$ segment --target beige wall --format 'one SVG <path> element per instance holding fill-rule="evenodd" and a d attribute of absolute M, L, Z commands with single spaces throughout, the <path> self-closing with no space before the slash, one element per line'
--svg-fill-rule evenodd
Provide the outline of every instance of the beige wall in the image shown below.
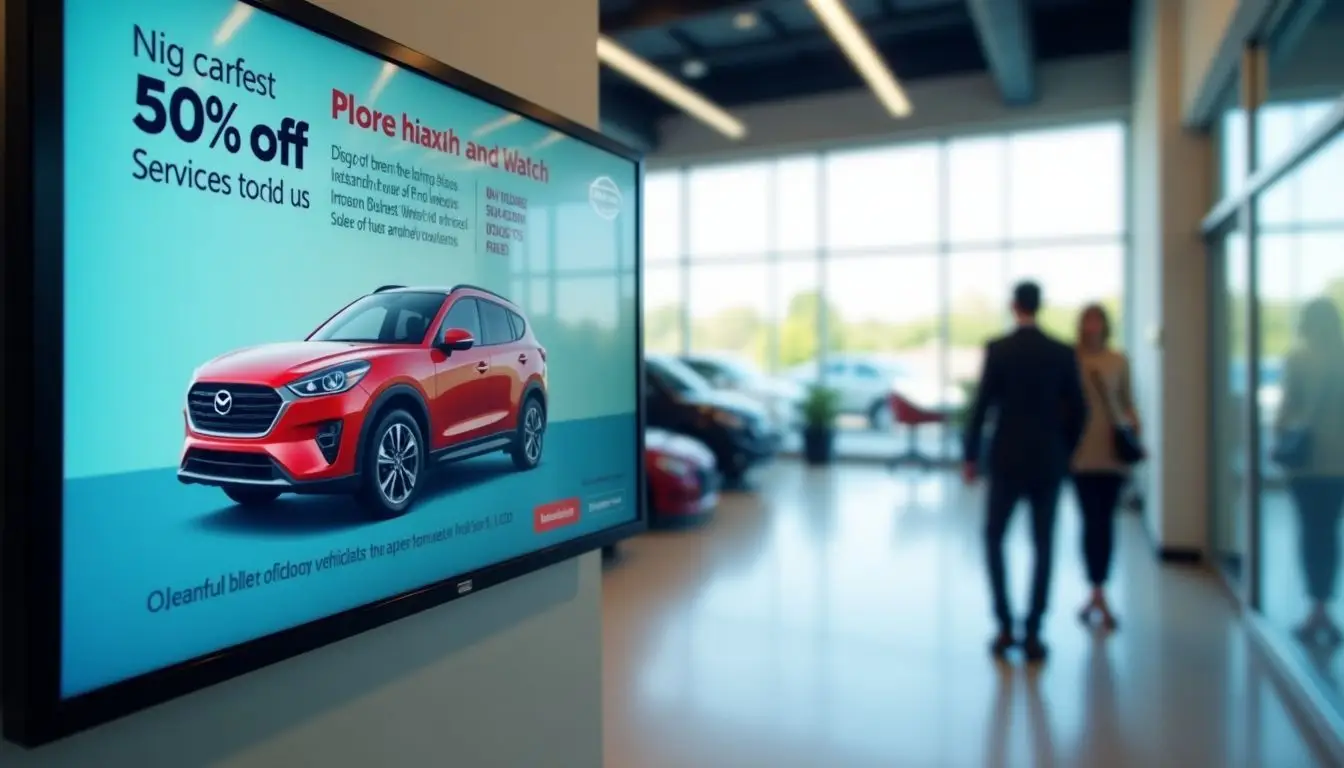
<path fill-rule="evenodd" d="M 1160 547 L 1168 551 L 1200 552 L 1205 549 L 1208 518 L 1207 469 L 1207 320 L 1206 261 L 1199 226 L 1212 201 L 1212 169 L 1209 137 L 1182 128 L 1184 94 L 1181 76 L 1185 63 L 1182 8 L 1169 0 L 1139 0 L 1135 23 L 1134 94 L 1132 132 L 1133 180 L 1131 206 L 1132 247 L 1130 324 L 1138 342 L 1132 351 L 1135 383 L 1145 424 L 1146 441 L 1153 453 L 1140 478 L 1147 487 L 1147 527 Z"/>
<path fill-rule="evenodd" d="M 1041 66 L 1039 74 L 1039 102 L 1027 107 L 1006 107 L 992 78 L 985 73 L 912 82 L 907 89 L 914 113 L 904 120 L 891 119 L 867 89 L 749 106 L 735 112 L 747 123 L 749 134 L 743 141 L 732 142 L 690 118 L 679 115 L 665 119 L 659 127 L 660 145 L 650 162 L 650 167 L 703 160 L 734 159 L 755 155 L 768 155 L 799 149 L 917 139 L 963 132 L 993 131 L 1055 124 L 1127 117 L 1130 107 L 1130 64 L 1126 54 L 1084 58 Z"/>
<path fill-rule="evenodd" d="M 0 742 L 0 765 L 6 768 L 67 767 L 183 768 L 201 766 L 557 766 L 585 768 L 602 765 L 600 559 L 594 554 L 554 567 L 33 752 Z M 429 0 L 323 0 L 319 3 L 383 34 L 591 126 L 597 119 L 596 0 L 491 0 L 487 2 L 433 2 Z"/>
<path fill-rule="evenodd" d="M 1161 0 L 1164 4 L 1179 5 L 1180 74 L 1182 114 L 1186 114 L 1193 106 L 1205 81 L 1209 77 L 1212 63 L 1217 54 L 1238 6 L 1238 0 Z"/>

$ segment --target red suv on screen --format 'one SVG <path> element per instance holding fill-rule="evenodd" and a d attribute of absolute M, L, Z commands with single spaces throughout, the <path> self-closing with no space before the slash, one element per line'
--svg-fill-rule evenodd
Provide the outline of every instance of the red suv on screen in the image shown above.
<path fill-rule="evenodd" d="M 232 501 L 245 506 L 265 505 L 284 493 L 351 493 L 376 517 L 401 515 L 414 503 L 431 465 L 499 451 L 509 452 L 517 469 L 530 470 L 540 463 L 548 409 L 546 354 L 519 308 L 500 295 L 478 287 L 461 285 L 451 288 L 384 287 L 347 305 L 301 342 L 269 344 L 234 351 L 211 360 L 196 371 L 188 391 L 185 412 L 186 439 L 177 476 L 182 483 L 219 486 Z"/>

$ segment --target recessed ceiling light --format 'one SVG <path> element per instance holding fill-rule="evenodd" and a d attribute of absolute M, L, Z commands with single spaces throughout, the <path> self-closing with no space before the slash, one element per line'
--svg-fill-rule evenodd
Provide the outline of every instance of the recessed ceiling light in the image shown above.
<path fill-rule="evenodd" d="M 707 66 L 703 61 L 696 59 L 687 59 L 682 66 L 682 74 L 689 79 L 697 79 L 703 77 L 707 72 Z"/>
<path fill-rule="evenodd" d="M 735 15 L 733 21 L 734 26 L 740 30 L 747 30 L 756 26 L 759 20 L 757 14 L 750 12 L 740 12 Z"/>

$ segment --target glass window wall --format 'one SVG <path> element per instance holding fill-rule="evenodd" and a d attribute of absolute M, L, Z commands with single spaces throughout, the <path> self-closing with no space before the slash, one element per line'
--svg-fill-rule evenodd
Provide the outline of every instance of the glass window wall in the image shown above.
<path fill-rule="evenodd" d="M 1214 347 L 1211 363 L 1211 380 L 1214 384 L 1211 415 L 1212 437 L 1212 492 L 1214 515 L 1211 521 L 1211 547 L 1214 560 L 1235 586 L 1242 588 L 1248 553 L 1247 439 L 1250 410 L 1247 395 L 1249 384 L 1250 265 L 1244 232 L 1234 229 L 1219 237 L 1211 254 L 1219 288 L 1212 298 L 1214 321 L 1211 325 Z"/>
<path fill-rule="evenodd" d="M 1210 240 L 1213 311 L 1210 548 L 1219 567 L 1243 601 L 1268 650 L 1293 669 L 1291 679 L 1308 687 L 1310 707 L 1320 706 L 1318 722 L 1329 724 L 1344 738 L 1344 611 L 1341 532 L 1344 515 L 1344 233 L 1344 62 L 1338 42 L 1344 27 L 1344 0 L 1286 3 L 1251 37 L 1263 46 L 1249 49 L 1240 78 L 1255 83 L 1266 72 L 1265 88 L 1247 89 L 1256 100 L 1243 110 L 1228 98 L 1217 126 L 1223 198 L 1216 210 L 1235 212 L 1233 224 L 1219 223 Z M 1248 141 L 1246 126 L 1254 127 L 1254 141 Z"/>
<path fill-rule="evenodd" d="M 1298 139 L 1320 122 L 1344 89 L 1344 55 L 1339 44 L 1344 37 L 1344 0 L 1311 0 L 1306 2 L 1280 4 L 1286 11 L 1273 20 L 1273 25 L 1266 35 L 1266 101 L 1256 112 L 1255 123 L 1258 130 L 1258 161 L 1261 165 L 1278 161 L 1295 147 Z"/>
<path fill-rule="evenodd" d="M 930 459 L 955 459 L 960 417 L 978 376 L 984 342 L 1007 329 L 1009 295 L 1013 281 L 1032 277 L 1045 288 L 1047 328 L 1065 338 L 1073 336 L 1075 316 L 1086 303 L 1099 302 L 1110 308 L 1120 329 L 1125 277 L 1125 127 L 1112 122 L 825 153 L 800 154 L 771 160 L 654 171 L 646 179 L 645 345 L 654 352 L 726 354 L 771 375 L 805 385 L 822 380 L 841 395 L 846 433 L 836 447 L 842 454 L 885 459 L 910 449 Z M 912 431 L 895 419 L 889 407 L 892 393 L 939 418 Z"/>
<path fill-rule="evenodd" d="M 1332 706 L 1344 713 L 1344 661 L 1334 653 L 1344 642 L 1344 598 L 1340 589 L 1340 524 L 1344 509 L 1344 331 L 1340 320 L 1344 309 L 1344 212 L 1339 211 L 1340 158 L 1344 150 L 1344 138 L 1338 138 L 1256 199 L 1260 223 L 1257 234 L 1256 274 L 1257 328 L 1254 350 L 1261 374 L 1257 396 L 1260 451 L 1254 462 L 1258 490 L 1260 607 L 1265 619 L 1287 639 L 1303 661 L 1320 676 Z"/>

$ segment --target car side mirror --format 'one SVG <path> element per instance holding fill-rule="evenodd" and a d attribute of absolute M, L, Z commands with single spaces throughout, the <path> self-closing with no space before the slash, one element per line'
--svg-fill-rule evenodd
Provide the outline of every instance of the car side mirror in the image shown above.
<path fill-rule="evenodd" d="M 439 348 L 446 352 L 450 353 L 454 351 L 464 351 L 470 349 L 475 345 L 476 341 L 470 332 L 464 329 L 458 328 L 449 328 L 444 333 Z"/>

